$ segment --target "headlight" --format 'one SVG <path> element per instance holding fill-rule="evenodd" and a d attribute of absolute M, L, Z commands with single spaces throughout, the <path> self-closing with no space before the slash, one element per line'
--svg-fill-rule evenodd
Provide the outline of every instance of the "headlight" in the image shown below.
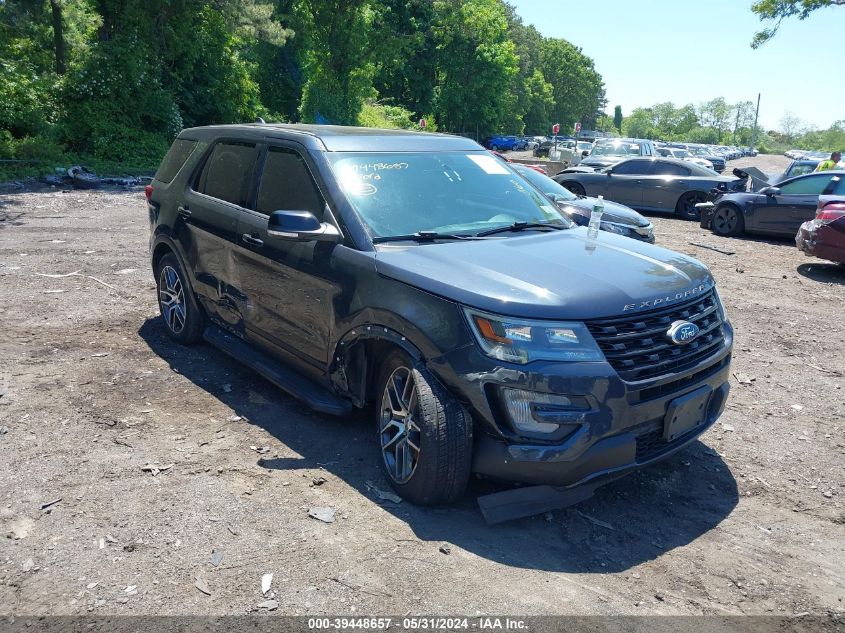
<path fill-rule="evenodd" d="M 627 228 L 617 224 L 609 222 L 602 222 L 600 226 L 601 230 L 625 236 L 627 236 L 630 234 L 630 230 Z"/>
<path fill-rule="evenodd" d="M 496 359 L 509 362 L 524 364 L 537 360 L 558 361 L 602 361 L 604 356 L 583 322 L 559 322 L 530 320 L 500 316 L 465 308 L 464 309 L 475 337 L 485 354 Z"/>
<path fill-rule="evenodd" d="M 726 309 L 722 300 L 719 293 L 718 288 L 714 286 L 714 294 L 717 304 L 717 308 L 720 313 L 721 317 L 724 322 L 729 322 L 729 320 Z"/>

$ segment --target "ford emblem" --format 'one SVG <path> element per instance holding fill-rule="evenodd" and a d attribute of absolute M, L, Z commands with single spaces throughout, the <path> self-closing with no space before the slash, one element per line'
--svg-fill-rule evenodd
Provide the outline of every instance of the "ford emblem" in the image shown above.
<path fill-rule="evenodd" d="M 667 336 L 671 339 L 672 342 L 678 345 L 683 345 L 692 342 L 699 334 L 699 327 L 694 323 L 681 320 L 673 322 L 670 328 L 667 332 Z"/>

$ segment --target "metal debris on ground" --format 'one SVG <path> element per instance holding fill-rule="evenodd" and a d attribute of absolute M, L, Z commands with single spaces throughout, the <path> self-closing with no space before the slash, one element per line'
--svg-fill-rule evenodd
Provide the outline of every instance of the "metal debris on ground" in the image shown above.
<path fill-rule="evenodd" d="M 206 581 L 203 577 L 197 577 L 195 582 L 195 586 L 198 590 L 206 595 L 211 595 L 211 592 Z"/>
<path fill-rule="evenodd" d="M 373 482 L 368 480 L 365 483 L 366 488 L 374 493 L 380 500 L 389 501 L 397 504 L 402 502 L 402 499 L 396 494 L 392 492 L 379 489 Z"/>
<path fill-rule="evenodd" d="M 308 512 L 309 516 L 325 523 L 333 523 L 335 520 L 335 509 L 330 507 L 311 507 Z"/>
<path fill-rule="evenodd" d="M 733 375 L 739 384 L 749 386 L 757 379 L 747 375 L 741 372 L 734 372 Z"/>
<path fill-rule="evenodd" d="M 320 486 L 327 482 L 328 480 L 323 476 L 319 476 L 312 479 L 312 485 L 315 486 Z"/>
<path fill-rule="evenodd" d="M 451 553 L 451 546 L 448 544 L 444 543 L 440 545 L 439 550 L 442 553 L 448 555 Z"/>
<path fill-rule="evenodd" d="M 263 595 L 266 595 L 269 591 L 271 587 L 273 579 L 273 573 L 267 573 L 262 576 L 261 583 L 261 590 Z"/>
<path fill-rule="evenodd" d="M 214 567 L 218 567 L 221 564 L 223 556 L 223 551 L 214 549 L 212 552 L 211 557 L 211 563 Z"/>
<path fill-rule="evenodd" d="M 151 464 L 149 463 L 141 467 L 141 470 L 147 472 L 151 472 L 153 476 L 155 476 L 162 472 L 165 472 L 171 469 L 175 464 L 173 463 L 167 465 L 163 465 Z"/>
<path fill-rule="evenodd" d="M 711 250 L 722 254 L 729 255 L 734 255 L 735 251 L 728 250 L 717 247 L 699 243 L 689 242 L 690 245 L 705 249 Z"/>
<path fill-rule="evenodd" d="M 40 508 L 42 511 L 50 509 L 53 506 L 57 504 L 62 501 L 62 498 L 57 498 L 57 499 L 41 504 Z"/>
<path fill-rule="evenodd" d="M 5 426 L 0 426 L 0 435 L 4 435 L 8 433 L 9 432 L 9 428 Z"/>
<path fill-rule="evenodd" d="M 595 525 L 611 530 L 616 530 L 611 524 L 586 514 L 578 510 L 574 511 L 580 516 L 589 522 Z"/>
<path fill-rule="evenodd" d="M 269 452 L 270 448 L 266 446 L 264 446 L 260 447 L 252 445 L 254 446 L 250 446 L 250 449 L 260 454 L 265 454 Z"/>
<path fill-rule="evenodd" d="M 276 600 L 267 600 L 258 604 L 257 607 L 261 609 L 265 609 L 271 611 L 276 610 L 279 606 L 279 602 Z"/>

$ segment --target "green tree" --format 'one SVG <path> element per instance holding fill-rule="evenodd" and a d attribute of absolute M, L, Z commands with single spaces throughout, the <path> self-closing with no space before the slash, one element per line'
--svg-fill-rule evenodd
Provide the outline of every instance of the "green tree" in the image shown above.
<path fill-rule="evenodd" d="M 544 78 L 552 85 L 555 101 L 555 105 L 551 113 L 552 119 L 561 124 L 562 129 L 570 129 L 577 122 L 589 125 L 594 124 L 598 114 L 605 105 L 603 81 L 600 74 L 595 70 L 592 59 L 584 55 L 580 49 L 563 39 L 548 38 L 543 40 L 541 63 Z"/>
<path fill-rule="evenodd" d="M 498 0 L 465 0 L 459 3 L 448 0 L 434 0 L 435 20 L 433 29 L 436 48 L 437 74 L 437 86 L 435 90 L 435 111 L 439 125 L 452 132 L 485 134 L 502 130 L 506 122 L 513 120 L 514 95 L 507 89 L 518 72 L 518 62 L 513 42 L 508 39 L 506 18 L 503 6 Z"/>
<path fill-rule="evenodd" d="M 621 133 L 622 128 L 623 116 L 622 109 L 621 105 L 616 105 L 614 109 L 613 123 L 615 128 L 616 128 L 617 132 Z"/>
<path fill-rule="evenodd" d="M 372 58 L 375 65 L 374 85 L 382 102 L 402 105 L 418 115 L 432 110 L 436 73 L 435 66 L 433 32 L 431 28 L 434 18 L 434 9 L 431 0 L 372 0 L 373 17 L 370 40 L 373 53 Z"/>
<path fill-rule="evenodd" d="M 804 20 L 812 13 L 820 8 L 836 6 L 845 6 L 845 0 L 759 0 L 753 3 L 751 9 L 762 21 L 767 22 L 771 25 L 754 34 L 750 47 L 755 49 L 770 40 L 778 31 L 783 20 L 789 18 L 797 16 L 799 20 Z"/>
<path fill-rule="evenodd" d="M 310 19 L 306 26 L 309 31 L 311 45 L 306 54 L 306 64 L 309 69 L 309 75 L 303 87 L 302 102 L 300 108 L 302 119 L 307 122 L 319 121 L 340 124 L 356 124 L 365 99 L 376 96 L 371 83 L 376 68 L 370 63 L 368 33 L 373 16 L 367 0 L 302 0 Z"/>
<path fill-rule="evenodd" d="M 547 134 L 552 124 L 550 113 L 555 106 L 553 88 L 546 80 L 538 67 L 525 82 L 526 90 L 526 99 L 527 109 L 523 117 L 526 133 L 534 135 Z"/>

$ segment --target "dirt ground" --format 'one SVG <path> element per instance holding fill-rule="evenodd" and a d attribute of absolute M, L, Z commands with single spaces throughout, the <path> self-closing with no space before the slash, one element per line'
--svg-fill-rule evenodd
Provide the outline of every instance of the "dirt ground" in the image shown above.
<path fill-rule="evenodd" d="M 209 346 L 182 348 L 170 342 L 158 320 L 153 281 L 148 263 L 146 210 L 141 190 L 84 192 L 46 189 L 0 193 L 0 494 L 0 614 L 240 614 L 275 609 L 276 614 L 811 614 L 841 617 L 845 610 L 845 345 L 845 269 L 803 256 L 789 240 L 720 239 L 690 222 L 655 216 L 657 243 L 697 257 L 712 268 L 736 331 L 732 394 L 723 419 L 690 448 L 666 462 L 615 482 L 574 508 L 493 527 L 484 524 L 474 499 L 486 486 L 475 481 L 465 499 L 453 507 L 428 510 L 379 498 L 388 487 L 377 469 L 375 437 L 363 418 L 338 419 L 316 415 Z M 337 520 L 328 524 L 308 516 L 312 507 L 334 507 Z M 745 159 L 772 171 L 786 164 L 781 156 Z M 266 595 L 260 590 L 264 574 L 274 574 Z M 736 251 L 729 256 L 697 245 Z"/>

